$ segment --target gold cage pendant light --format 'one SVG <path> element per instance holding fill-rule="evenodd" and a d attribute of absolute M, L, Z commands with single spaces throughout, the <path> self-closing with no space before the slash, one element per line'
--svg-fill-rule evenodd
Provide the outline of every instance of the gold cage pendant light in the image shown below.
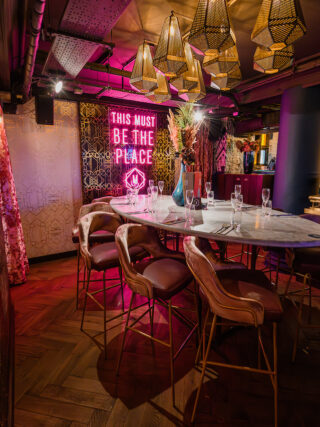
<path fill-rule="evenodd" d="M 170 77 L 174 77 L 187 70 L 186 58 L 185 58 L 183 45 L 178 20 L 172 11 L 170 16 L 165 19 L 153 60 L 153 65 L 166 75 Z"/>
<path fill-rule="evenodd" d="M 235 37 L 230 22 L 226 0 L 199 0 L 196 12 L 190 32 L 189 39 L 190 44 L 197 48 L 207 55 L 218 56 L 218 53 L 223 51 L 235 45 Z"/>
<path fill-rule="evenodd" d="M 165 76 L 158 72 L 157 71 L 157 75 L 158 87 L 145 95 L 152 101 L 157 103 L 161 103 L 167 101 L 171 99 L 171 94 L 168 82 Z"/>
<path fill-rule="evenodd" d="M 200 61 L 196 59 L 194 59 L 194 64 L 197 75 L 197 85 L 193 88 L 187 91 L 186 93 L 183 89 L 183 91 L 179 91 L 178 94 L 179 96 L 182 95 L 186 98 L 188 102 L 195 102 L 201 99 L 206 96 L 206 92 L 203 77 Z"/>
<path fill-rule="evenodd" d="M 139 47 L 129 83 L 139 91 L 145 93 L 152 91 L 153 89 L 157 87 L 157 78 L 155 70 L 152 63 L 152 58 L 151 54 L 150 47 L 147 43 L 143 42 Z"/>
<path fill-rule="evenodd" d="M 221 77 L 226 74 L 232 71 L 235 66 L 239 65 L 239 59 L 237 50 L 236 45 L 230 48 L 219 54 L 217 58 L 213 59 L 211 55 L 205 55 L 203 62 L 203 67 L 208 74 L 213 74 L 217 77 Z"/>
<path fill-rule="evenodd" d="M 259 45 L 272 50 L 280 50 L 290 45 L 305 34 L 306 28 L 302 11 L 299 0 L 263 0 L 253 31 L 251 35 L 251 40 Z"/>
<path fill-rule="evenodd" d="M 231 72 L 220 77 L 215 76 L 211 75 L 211 87 L 217 88 L 221 90 L 229 90 L 233 88 L 238 85 L 241 81 L 242 76 L 241 75 L 241 71 L 239 66 L 237 66 L 233 68 Z"/>
<path fill-rule="evenodd" d="M 176 77 L 170 78 L 170 82 L 180 93 L 185 92 L 193 88 L 197 85 L 198 81 L 198 74 L 196 66 L 195 66 L 193 54 L 189 43 L 185 41 L 184 46 L 184 51 L 186 59 L 186 62 L 188 70 Z"/>
<path fill-rule="evenodd" d="M 270 74 L 276 73 L 281 70 L 291 65 L 293 61 L 294 49 L 292 45 L 291 45 L 280 50 L 274 51 L 258 46 L 255 52 L 254 57 L 254 64 L 253 68 L 258 71 L 263 73 Z"/>

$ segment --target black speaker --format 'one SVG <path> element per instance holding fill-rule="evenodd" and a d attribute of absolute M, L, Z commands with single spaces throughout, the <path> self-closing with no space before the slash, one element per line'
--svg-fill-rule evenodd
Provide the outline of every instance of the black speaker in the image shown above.
<path fill-rule="evenodd" d="M 35 99 L 36 123 L 40 124 L 49 125 L 53 125 L 54 123 L 54 103 L 53 105 L 54 100 L 52 97 L 45 95 L 37 95 Z"/>

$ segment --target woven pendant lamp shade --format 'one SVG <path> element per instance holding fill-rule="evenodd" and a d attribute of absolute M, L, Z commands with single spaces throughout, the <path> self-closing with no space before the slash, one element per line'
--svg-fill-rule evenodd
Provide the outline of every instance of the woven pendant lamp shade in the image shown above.
<path fill-rule="evenodd" d="M 201 66 L 199 60 L 195 59 L 194 60 L 194 64 L 197 74 L 198 79 L 197 84 L 195 87 L 186 92 L 184 91 L 178 92 L 178 95 L 184 95 L 184 99 L 185 98 L 190 102 L 195 102 L 205 97 L 206 93 Z"/>
<path fill-rule="evenodd" d="M 188 70 L 177 77 L 170 78 L 170 84 L 172 84 L 176 89 L 182 93 L 187 91 L 191 89 L 197 85 L 198 81 L 198 74 L 196 69 L 192 52 L 189 42 L 184 42 L 184 51 L 186 59 L 186 62 Z"/>
<path fill-rule="evenodd" d="M 157 78 L 156 73 L 152 64 L 152 58 L 150 50 L 150 46 L 144 42 L 139 46 L 136 58 L 132 72 L 130 80 L 130 84 L 134 87 L 141 92 L 145 93 L 150 91 L 154 89 L 157 85 Z"/>
<path fill-rule="evenodd" d="M 235 67 L 239 64 L 239 59 L 237 50 L 236 45 L 230 48 L 219 54 L 218 58 L 212 60 L 212 56 L 208 55 L 205 56 L 202 65 L 206 72 L 213 74 L 217 77 L 222 77 L 222 75 L 229 73 Z"/>
<path fill-rule="evenodd" d="M 171 99 L 171 95 L 168 82 L 165 76 L 159 73 L 157 73 L 157 75 L 158 87 L 154 90 L 153 91 L 146 94 L 147 97 L 152 101 L 157 103 L 161 103 Z"/>
<path fill-rule="evenodd" d="M 196 12 L 190 32 L 189 39 L 190 44 L 199 49 L 206 54 L 218 55 L 218 52 L 222 52 L 235 44 L 235 37 L 231 28 L 226 1 L 227 0 L 199 0 Z"/>
<path fill-rule="evenodd" d="M 213 87 L 217 87 L 222 90 L 229 90 L 236 86 L 240 83 L 242 77 L 241 74 L 240 67 L 235 67 L 230 73 L 220 77 L 211 76 L 211 86 Z"/>
<path fill-rule="evenodd" d="M 153 61 L 153 65 L 169 77 L 173 77 L 178 75 L 187 70 L 186 60 L 185 58 L 183 44 L 180 31 L 178 20 L 172 12 L 170 17 L 166 18 L 163 25 L 158 43 Z"/>
<path fill-rule="evenodd" d="M 276 73 L 281 70 L 291 65 L 293 60 L 294 50 L 292 45 L 291 45 L 281 50 L 273 51 L 258 46 L 255 52 L 254 57 L 254 69 L 263 73 L 270 74 Z"/>
<path fill-rule="evenodd" d="M 305 34 L 306 28 L 299 0 L 263 0 L 253 31 L 250 39 L 259 45 L 272 50 L 280 50 L 290 45 Z"/>

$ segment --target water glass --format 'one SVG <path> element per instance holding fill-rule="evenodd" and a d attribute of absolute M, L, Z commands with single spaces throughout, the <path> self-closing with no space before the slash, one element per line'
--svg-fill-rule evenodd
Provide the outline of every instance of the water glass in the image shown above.
<path fill-rule="evenodd" d="M 151 189 L 154 185 L 154 180 L 151 180 L 150 178 L 149 182 L 149 186 Z"/>
<path fill-rule="evenodd" d="M 127 199 L 129 204 L 131 205 L 132 203 L 132 190 L 133 189 L 129 188 L 127 190 Z"/>
<path fill-rule="evenodd" d="M 271 200 L 267 200 L 269 201 L 265 204 L 265 208 L 264 212 L 265 216 L 269 217 L 271 216 L 272 208 L 272 202 Z"/>
<path fill-rule="evenodd" d="M 241 211 L 243 206 L 243 196 L 242 194 L 238 194 L 237 198 L 238 200 L 238 205 L 237 207 L 239 211 Z"/>
<path fill-rule="evenodd" d="M 236 185 L 235 186 L 234 191 L 237 196 L 241 194 L 241 186 L 242 185 L 238 184 Z"/>
<path fill-rule="evenodd" d="M 268 201 L 270 197 L 270 189 L 268 188 L 263 188 L 262 191 L 262 200 L 263 204 L 266 204 Z"/>
<path fill-rule="evenodd" d="M 162 197 L 162 193 L 164 188 L 164 181 L 158 181 L 158 185 L 160 193 L 160 197 Z"/>
<path fill-rule="evenodd" d="M 132 189 L 131 192 L 131 200 L 132 198 L 131 202 L 133 206 L 135 206 L 138 200 L 138 194 L 139 190 L 137 189 Z"/>
<path fill-rule="evenodd" d="M 187 217 L 189 213 L 190 215 L 190 211 L 193 201 L 194 195 L 194 191 L 192 190 L 186 190 L 186 203 L 185 203 L 187 211 Z"/>
<path fill-rule="evenodd" d="M 211 191 L 207 192 L 207 207 L 213 207 L 214 205 L 214 191 L 210 190 Z"/>
<path fill-rule="evenodd" d="M 237 210 L 238 204 L 239 202 L 237 194 L 234 192 L 235 193 L 231 193 L 231 199 L 230 197 L 232 207 L 234 212 Z"/>
<path fill-rule="evenodd" d="M 154 186 L 154 184 L 151 188 L 151 192 L 152 208 L 153 212 L 155 212 L 157 200 L 158 198 L 158 186 Z"/>
<path fill-rule="evenodd" d="M 211 190 L 211 182 L 206 182 L 205 185 L 205 189 L 207 194 L 207 198 L 208 198 L 208 194 Z"/>

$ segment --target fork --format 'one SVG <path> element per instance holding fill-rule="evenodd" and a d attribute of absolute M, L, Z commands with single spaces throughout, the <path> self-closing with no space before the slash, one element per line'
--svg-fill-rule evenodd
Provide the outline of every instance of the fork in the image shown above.
<path fill-rule="evenodd" d="M 220 228 L 214 232 L 216 233 L 214 234 L 222 234 L 222 232 L 226 230 L 230 225 L 228 224 L 222 224 Z"/>

